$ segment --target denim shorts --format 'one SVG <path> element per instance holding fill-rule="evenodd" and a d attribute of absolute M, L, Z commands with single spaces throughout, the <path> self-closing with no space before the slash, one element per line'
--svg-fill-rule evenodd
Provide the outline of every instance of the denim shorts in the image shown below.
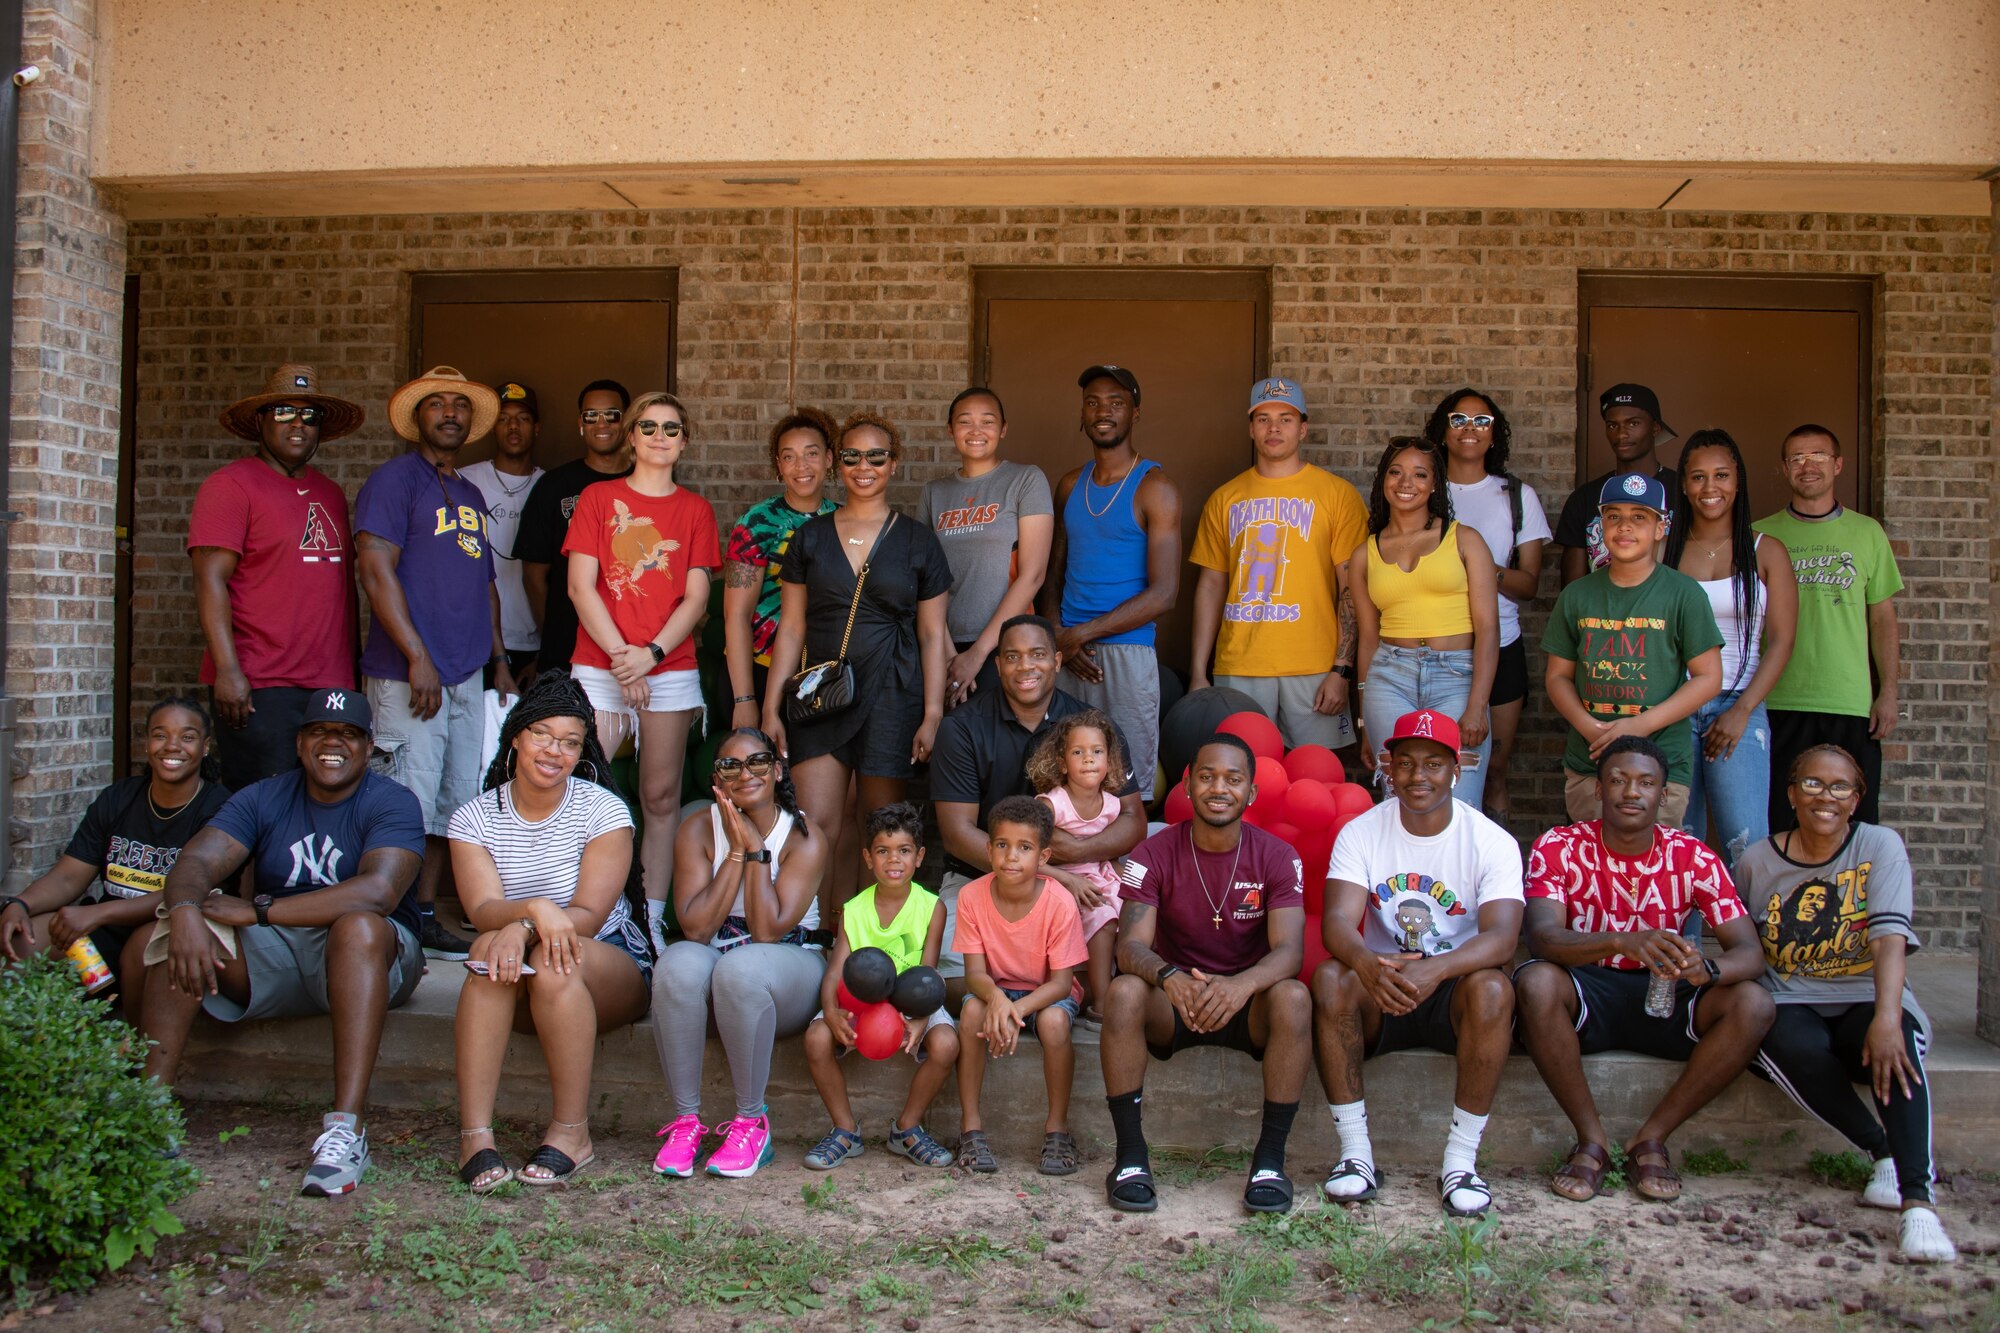
<path fill-rule="evenodd" d="M 1046 1009 L 1060 1009 L 1066 1013 L 1073 1026 L 1080 1013 L 1080 1006 L 1073 993 L 1051 1005 L 1026 1016 L 1024 1020 L 1024 1030 L 1031 1035 L 1036 1034 L 1037 1020 Z M 1032 993 L 1032 989 L 1015 989 L 1002 986 L 998 988 L 1008 999 L 1017 1002 Z"/>

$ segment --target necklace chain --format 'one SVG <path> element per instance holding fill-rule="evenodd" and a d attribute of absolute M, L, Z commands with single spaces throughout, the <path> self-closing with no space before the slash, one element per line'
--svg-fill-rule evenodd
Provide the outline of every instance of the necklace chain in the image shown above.
<path fill-rule="evenodd" d="M 147 799 L 149 807 L 155 819 L 164 823 L 176 817 L 186 810 L 199 796 L 206 782 L 198 776 L 196 788 L 187 801 L 169 811 L 162 811 L 153 800 L 151 782 L 147 787 Z"/>
<path fill-rule="evenodd" d="M 1135 457 L 1132 465 L 1102 509 L 1091 509 L 1090 492 L 1095 469 L 1094 461 L 1083 477 L 1084 493 L 1084 501 L 1087 513 L 1094 518 L 1100 518 L 1107 514 L 1116 502 L 1126 485 L 1139 470 L 1140 459 Z"/>
<path fill-rule="evenodd" d="M 1238 844 L 1220 902 L 1208 891 L 1205 879 L 1199 863 L 1199 850 L 1194 843 L 1193 822 L 1189 822 L 1189 842 L 1191 858 L 1205 902 L 1211 907 L 1213 928 L 1219 930 L 1223 922 L 1221 907 L 1227 903 L 1228 894 L 1234 886 L 1236 872 L 1239 865 L 1245 839 L 1239 826 Z"/>

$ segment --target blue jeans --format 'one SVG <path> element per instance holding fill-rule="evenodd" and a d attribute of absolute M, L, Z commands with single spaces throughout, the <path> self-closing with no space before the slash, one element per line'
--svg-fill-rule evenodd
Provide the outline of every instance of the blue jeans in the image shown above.
<path fill-rule="evenodd" d="M 1467 707 L 1472 677 L 1473 652 L 1469 650 L 1441 650 L 1401 647 L 1384 643 L 1379 644 L 1370 664 L 1361 698 L 1367 745 L 1379 753 L 1401 715 L 1430 708 L 1459 721 Z M 1491 749 L 1491 732 L 1477 748 L 1479 764 L 1463 768 L 1453 796 L 1477 809 L 1481 807 L 1486 768 Z"/>
<path fill-rule="evenodd" d="M 1708 840 L 1711 820 L 1724 864 L 1733 871 L 1741 855 L 1769 834 L 1768 805 L 1772 778 L 1771 726 L 1763 704 L 1753 709 L 1738 744 L 1728 759 L 1711 760 L 1704 757 L 1704 737 L 1714 722 L 1735 705 L 1741 691 L 1726 691 L 1700 708 L 1691 719 L 1693 743 L 1690 790 L 1685 827 L 1697 837 Z"/>

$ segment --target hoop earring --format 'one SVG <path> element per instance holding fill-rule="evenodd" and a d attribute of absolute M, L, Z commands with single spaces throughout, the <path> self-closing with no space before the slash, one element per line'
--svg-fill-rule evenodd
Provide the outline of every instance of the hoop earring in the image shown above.
<path fill-rule="evenodd" d="M 515 768 L 517 756 L 517 751 L 509 744 L 503 764 L 503 773 L 509 781 L 515 776 Z"/>
<path fill-rule="evenodd" d="M 587 780 L 599 785 L 603 785 L 593 759 L 584 759 L 576 766 L 580 768 L 588 765 L 590 772 L 590 776 Z"/>

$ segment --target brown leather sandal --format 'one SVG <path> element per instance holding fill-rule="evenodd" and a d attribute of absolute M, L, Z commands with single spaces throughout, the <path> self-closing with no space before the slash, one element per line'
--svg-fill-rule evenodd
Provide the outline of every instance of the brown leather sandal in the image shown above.
<path fill-rule="evenodd" d="M 1569 1153 L 1569 1160 L 1554 1173 L 1550 1186 L 1553 1193 L 1572 1202 L 1586 1202 L 1595 1198 L 1612 1163 L 1606 1147 L 1593 1143 L 1578 1142 Z M 1586 1159 L 1580 1163 L 1574 1159 Z"/>
<path fill-rule="evenodd" d="M 1645 1140 L 1633 1144 L 1627 1150 L 1627 1168 L 1637 1191 L 1644 1198 L 1659 1202 L 1672 1202 L 1681 1196 L 1683 1185 L 1681 1177 L 1673 1167 L 1667 1146 L 1660 1140 Z M 1657 1161 L 1640 1160 L 1646 1156 L 1657 1157 Z"/>

